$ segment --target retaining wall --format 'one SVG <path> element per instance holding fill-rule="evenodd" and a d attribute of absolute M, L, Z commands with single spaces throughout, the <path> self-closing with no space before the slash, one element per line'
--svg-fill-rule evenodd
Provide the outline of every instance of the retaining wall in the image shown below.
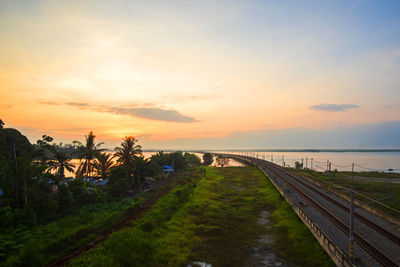
<path fill-rule="evenodd" d="M 300 206 L 297 205 L 289 196 L 285 194 L 283 190 L 279 185 L 275 183 L 274 179 L 269 176 L 263 169 L 257 166 L 269 179 L 274 185 L 280 193 L 286 200 L 290 204 L 292 208 L 298 216 L 309 229 L 313 235 L 320 244 L 331 258 L 337 266 L 343 266 L 347 267 L 354 266 L 351 262 L 346 253 L 337 245 L 331 239 L 318 225 L 314 220 L 305 214 Z"/>

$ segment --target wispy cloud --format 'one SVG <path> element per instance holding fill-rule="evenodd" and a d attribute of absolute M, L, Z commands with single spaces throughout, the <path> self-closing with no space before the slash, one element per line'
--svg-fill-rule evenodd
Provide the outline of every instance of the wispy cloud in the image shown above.
<path fill-rule="evenodd" d="M 316 105 L 309 107 L 312 109 L 320 111 L 336 112 L 340 112 L 349 110 L 350 109 L 354 109 L 359 108 L 359 106 L 354 104 L 318 104 L 320 105 Z"/>
<path fill-rule="evenodd" d="M 49 101 L 37 100 L 37 103 L 45 105 L 60 105 L 60 103 L 53 101 Z"/>
<path fill-rule="evenodd" d="M 63 104 L 73 106 L 80 107 L 90 107 L 90 105 L 86 103 L 76 102 L 67 102 Z"/>
<path fill-rule="evenodd" d="M 157 108 L 156 107 L 152 108 L 135 107 L 131 108 L 117 107 L 112 107 L 104 110 L 104 111 L 123 115 L 129 115 L 135 117 L 145 118 L 148 119 L 165 121 L 189 123 L 198 121 L 195 118 L 183 115 L 176 110 Z"/>
<path fill-rule="evenodd" d="M 135 104 L 134 103 L 133 107 L 125 104 L 117 106 L 109 105 L 92 105 L 87 103 L 77 102 L 64 102 L 44 101 L 38 100 L 37 102 L 41 104 L 50 105 L 66 105 L 75 107 L 79 109 L 86 109 L 93 110 L 99 112 L 110 113 L 142 118 L 146 119 L 173 122 L 188 123 L 197 122 L 198 120 L 193 117 L 186 116 L 175 110 L 171 109 L 167 109 L 159 107 L 153 106 L 154 104 L 147 103 L 143 103 L 143 105 Z"/>

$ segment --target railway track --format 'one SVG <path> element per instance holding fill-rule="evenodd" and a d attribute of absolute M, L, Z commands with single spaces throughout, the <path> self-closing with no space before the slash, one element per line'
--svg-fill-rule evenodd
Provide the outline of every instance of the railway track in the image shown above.
<path fill-rule="evenodd" d="M 237 157 L 240 158 L 245 158 L 257 165 L 261 168 L 274 174 L 291 188 L 332 223 L 336 227 L 342 231 L 345 235 L 349 235 L 349 227 L 347 223 L 336 215 L 331 211 L 324 207 L 312 196 L 294 183 L 294 181 L 298 183 L 332 204 L 346 213 L 349 214 L 350 210 L 347 206 L 334 199 L 325 193 L 309 183 L 285 170 L 284 169 L 264 160 L 248 157 Z M 383 266 L 400 266 L 397 262 L 380 250 L 359 233 L 355 231 L 354 236 L 355 242 L 365 251 L 374 258 L 377 262 Z M 387 230 L 359 213 L 355 212 L 354 217 L 367 226 L 400 247 L 400 238 L 396 235 Z M 293 182 L 289 181 L 293 178 Z"/>
<path fill-rule="evenodd" d="M 318 210 L 326 217 L 345 234 L 349 234 L 349 228 L 347 224 L 337 217 L 331 212 L 327 209 L 318 204 L 313 198 L 300 189 L 295 185 L 291 182 L 286 179 L 280 174 L 275 170 L 275 174 L 282 179 L 289 185 L 297 192 L 301 195 L 311 204 Z M 354 238 L 355 242 L 372 256 L 381 264 L 384 266 L 400 266 L 396 262 L 381 252 L 377 249 L 369 242 L 358 233 L 354 231 Z"/>
<path fill-rule="evenodd" d="M 350 212 L 350 208 L 346 206 L 329 196 L 325 193 L 319 190 L 307 183 L 303 181 L 299 178 L 287 171 L 282 170 L 278 167 L 271 165 L 273 164 L 266 163 L 276 170 L 281 172 L 289 176 L 295 180 L 327 200 L 346 212 L 348 215 Z M 392 233 L 384 228 L 373 222 L 367 218 L 356 212 L 354 212 L 354 217 L 356 218 L 363 223 L 371 228 L 400 246 L 400 238 L 396 235 Z"/>

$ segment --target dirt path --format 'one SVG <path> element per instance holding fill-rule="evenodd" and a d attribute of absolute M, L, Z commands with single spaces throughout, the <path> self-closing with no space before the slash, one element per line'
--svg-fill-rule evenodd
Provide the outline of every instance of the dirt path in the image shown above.
<path fill-rule="evenodd" d="M 107 230 L 101 235 L 92 240 L 88 243 L 76 250 L 66 255 L 60 259 L 50 265 L 51 267 L 56 266 L 63 266 L 67 264 L 71 260 L 77 257 L 83 253 L 91 249 L 104 241 L 108 238 L 110 234 L 123 228 L 132 225 L 132 222 L 141 217 L 147 211 L 156 203 L 158 199 L 165 195 L 177 185 L 181 185 L 187 183 L 187 178 L 177 176 L 172 177 L 163 184 L 156 188 L 153 194 L 143 203 L 141 203 L 139 207 L 135 209 L 129 218 L 114 226 Z M 173 182 L 178 179 L 177 183 Z"/>

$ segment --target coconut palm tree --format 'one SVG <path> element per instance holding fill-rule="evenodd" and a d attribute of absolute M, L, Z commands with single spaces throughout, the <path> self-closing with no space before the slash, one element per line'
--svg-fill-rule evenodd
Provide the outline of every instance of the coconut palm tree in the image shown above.
<path fill-rule="evenodd" d="M 72 172 L 74 171 L 74 165 L 68 161 L 72 160 L 71 159 L 70 155 L 69 157 L 65 152 L 56 150 L 54 151 L 53 152 L 53 159 L 49 161 L 48 165 L 49 163 L 48 171 L 50 171 L 55 170 L 61 180 L 65 178 L 65 170 Z"/>
<path fill-rule="evenodd" d="M 113 161 L 114 155 L 105 153 L 99 153 L 99 154 L 95 156 L 95 161 L 93 162 L 93 166 L 94 170 L 101 179 L 107 179 L 111 170 L 114 166 L 114 162 Z"/>
<path fill-rule="evenodd" d="M 141 146 L 134 144 L 138 141 L 135 137 L 131 136 L 127 137 L 127 135 L 121 143 L 121 147 L 116 147 L 117 153 L 116 151 L 115 155 L 118 159 L 117 160 L 118 163 L 126 168 L 127 173 L 127 177 L 129 177 L 134 169 L 135 165 L 135 160 L 137 156 L 142 154 Z"/>
<path fill-rule="evenodd" d="M 92 161 L 98 153 L 104 150 L 105 149 L 100 149 L 100 146 L 104 144 L 103 142 L 96 144 L 95 141 L 95 136 L 91 130 L 88 135 L 85 136 L 86 140 L 85 145 L 78 141 L 73 141 L 73 144 L 78 146 L 78 155 L 80 159 L 80 165 L 78 168 L 77 172 L 76 172 L 78 176 L 82 176 L 86 175 L 86 177 L 87 177 L 92 174 L 93 170 L 93 165 Z"/>

